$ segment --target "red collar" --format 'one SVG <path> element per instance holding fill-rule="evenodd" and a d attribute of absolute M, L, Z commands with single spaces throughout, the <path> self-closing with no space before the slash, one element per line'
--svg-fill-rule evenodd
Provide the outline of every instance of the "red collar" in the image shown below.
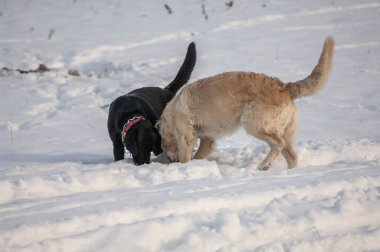
<path fill-rule="evenodd" d="M 126 134 L 131 127 L 136 124 L 142 120 L 146 120 L 145 119 L 143 116 L 135 116 L 131 118 L 126 122 L 128 123 L 124 124 L 123 129 L 121 134 L 122 138 L 122 141 L 124 145 L 124 142 Z"/>

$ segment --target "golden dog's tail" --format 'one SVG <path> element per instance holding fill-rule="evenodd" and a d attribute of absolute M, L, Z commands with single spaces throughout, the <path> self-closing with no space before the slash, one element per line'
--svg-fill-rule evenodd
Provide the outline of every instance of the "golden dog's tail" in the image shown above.
<path fill-rule="evenodd" d="M 287 83 L 286 89 L 292 99 L 296 99 L 301 97 L 314 95 L 317 92 L 323 88 L 326 82 L 332 67 L 333 55 L 335 41 L 332 37 L 328 36 L 325 40 L 322 52 L 319 59 L 318 63 L 315 67 L 310 75 L 304 79 L 296 82 Z"/>

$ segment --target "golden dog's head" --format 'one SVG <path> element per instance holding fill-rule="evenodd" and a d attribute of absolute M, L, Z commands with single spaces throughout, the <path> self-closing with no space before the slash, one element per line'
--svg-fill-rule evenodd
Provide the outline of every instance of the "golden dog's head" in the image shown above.
<path fill-rule="evenodd" d="M 175 134 L 174 122 L 173 121 L 170 117 L 166 116 L 168 114 L 164 112 L 161 117 L 160 122 L 159 120 L 156 124 L 156 128 L 158 129 L 161 136 L 161 146 L 163 150 L 165 155 L 170 161 L 171 162 L 178 162 L 179 160 L 179 154 L 178 147 Z"/>

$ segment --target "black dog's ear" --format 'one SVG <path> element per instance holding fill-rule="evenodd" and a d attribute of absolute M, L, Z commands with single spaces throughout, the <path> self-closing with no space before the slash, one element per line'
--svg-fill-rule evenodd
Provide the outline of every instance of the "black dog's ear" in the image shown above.
<path fill-rule="evenodd" d="M 134 134 L 130 134 L 128 138 L 125 141 L 126 148 L 132 155 L 133 156 L 137 155 L 138 149 L 138 144 L 136 131 Z"/>
<path fill-rule="evenodd" d="M 162 148 L 161 147 L 161 138 L 157 130 L 154 128 L 153 130 L 154 140 L 153 153 L 157 156 L 163 152 Z"/>

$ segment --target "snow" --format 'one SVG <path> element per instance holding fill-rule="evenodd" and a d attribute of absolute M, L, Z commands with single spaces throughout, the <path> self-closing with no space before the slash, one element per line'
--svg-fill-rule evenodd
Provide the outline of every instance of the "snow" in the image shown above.
<path fill-rule="evenodd" d="M 380 85 L 380 34 L 377 29 L 380 19 L 380 4 L 378 0 L 355 1 L 351 0 L 289 1 L 264 0 L 254 1 L 244 0 L 234 1 L 230 8 L 222 1 L 121 1 L 117 0 L 99 1 L 74 0 L 56 1 L 17 0 L 0 2 L 0 68 L 31 70 L 42 63 L 51 68 L 51 72 L 22 74 L 15 71 L 0 70 L 0 251 L 295 251 L 380 251 Z M 241 131 L 218 142 L 217 148 L 207 160 L 195 160 L 185 164 L 162 164 L 159 157 L 153 157 L 154 163 L 136 167 L 130 158 L 113 163 L 112 146 L 106 127 L 107 104 L 120 95 L 137 88 L 147 86 L 164 86 L 173 79 L 181 64 L 189 41 L 197 43 L 198 59 L 191 81 L 225 71 L 239 70 L 261 72 L 278 77 L 284 81 L 294 81 L 306 77 L 316 63 L 324 38 L 331 34 L 336 40 L 334 68 L 325 88 L 315 96 L 298 100 L 299 126 L 296 148 L 299 156 L 298 167 L 289 171 L 282 157 L 277 159 L 270 171 L 255 170 L 269 150 L 267 145 Z M 69 75 L 69 70 L 79 70 L 80 77 Z M 168 4 L 174 13 L 169 15 L 163 4 Z"/>

